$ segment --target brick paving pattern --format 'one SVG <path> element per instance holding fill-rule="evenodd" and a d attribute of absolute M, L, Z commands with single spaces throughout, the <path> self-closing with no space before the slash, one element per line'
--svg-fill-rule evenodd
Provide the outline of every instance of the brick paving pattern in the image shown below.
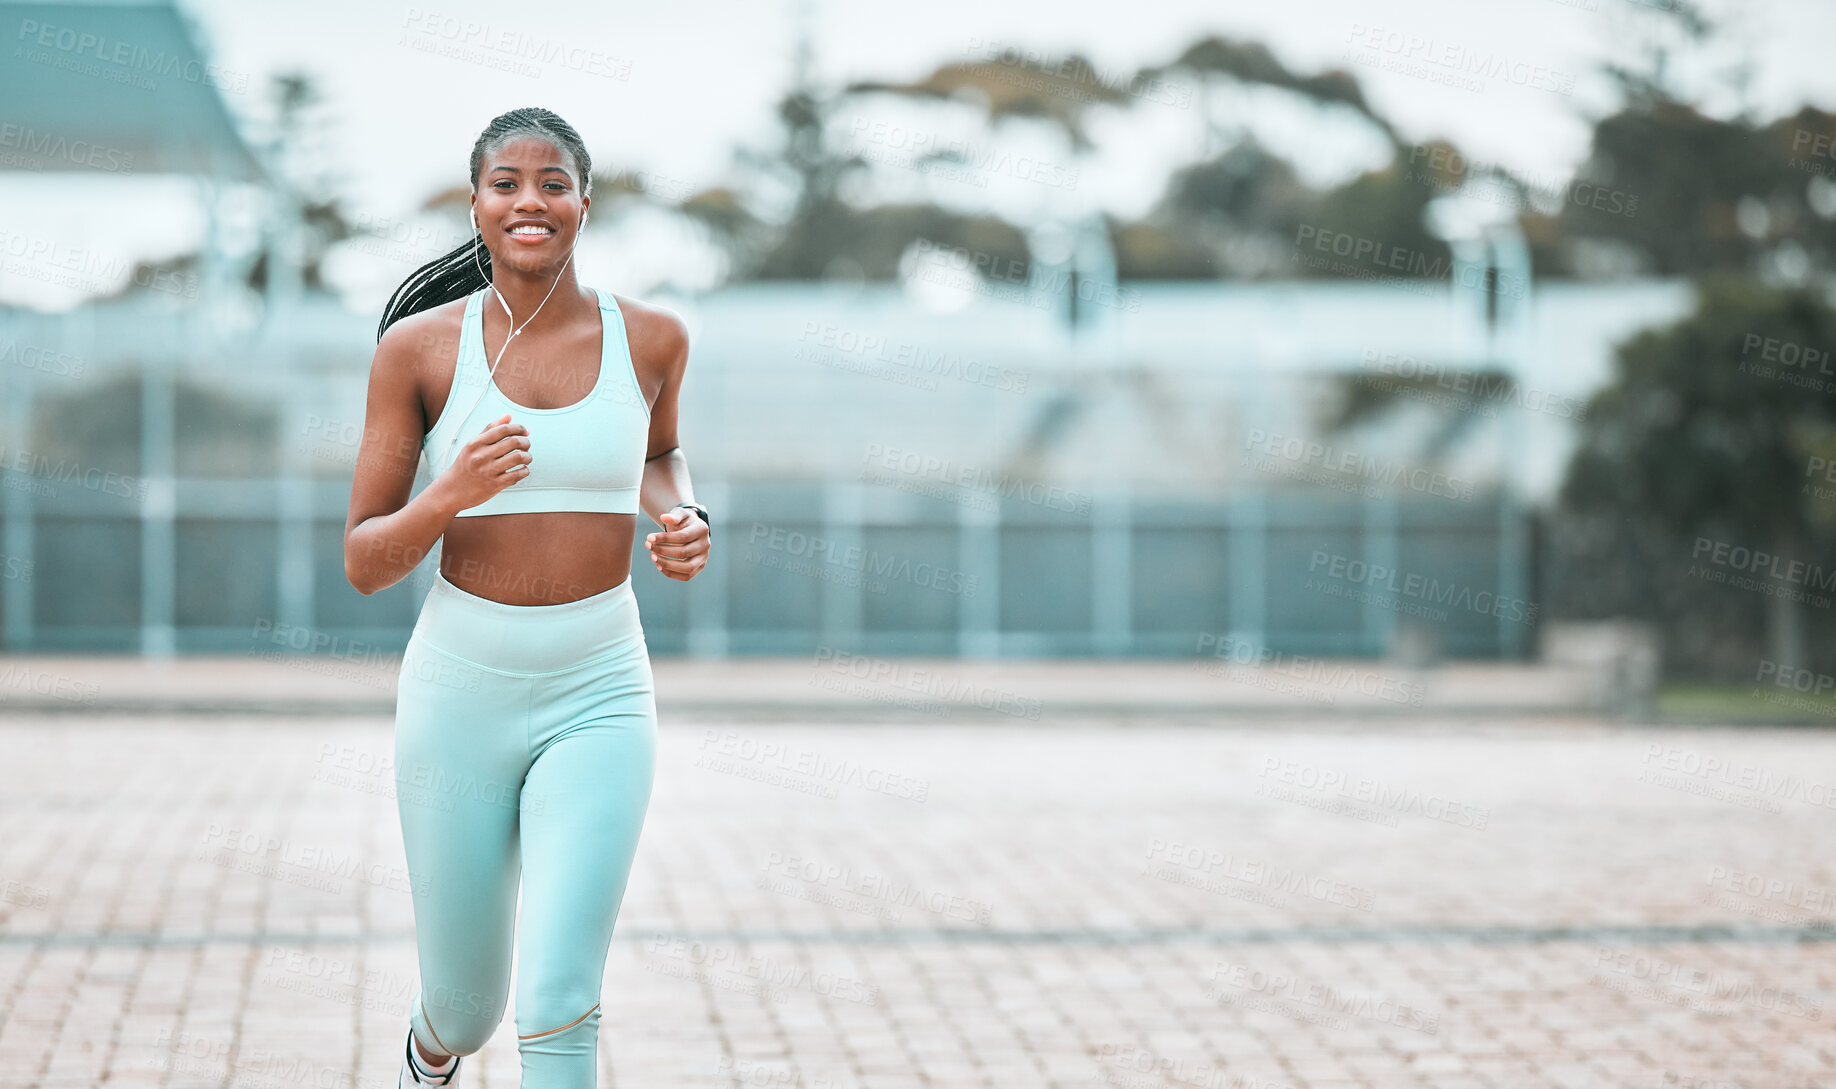
<path fill-rule="evenodd" d="M 818 723 L 672 712 L 665 697 L 658 785 L 605 976 L 599 1084 L 609 1087 L 1089 1087 L 1225 1089 L 1562 1086 L 1790 1089 L 1835 1084 L 1836 877 L 1828 844 L 1836 816 L 1836 734 L 1810 729 L 1643 728 L 1573 717 L 1215 717 L 893 717 Z M 0 717 L 0 1086 L 316 1087 L 392 1087 L 416 979 L 410 903 L 394 802 L 387 716 L 138 715 L 16 709 Z M 471 1089 L 517 1085 L 513 1012 L 467 1070 Z"/>

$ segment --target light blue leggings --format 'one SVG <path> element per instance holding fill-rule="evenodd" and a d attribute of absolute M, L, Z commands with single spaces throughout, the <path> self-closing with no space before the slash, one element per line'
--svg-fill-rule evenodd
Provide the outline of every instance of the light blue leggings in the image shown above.
<path fill-rule="evenodd" d="M 553 605 L 513 606 L 471 594 L 439 576 L 427 595 L 402 660 L 395 720 L 397 802 L 411 881 L 421 983 L 411 1028 L 429 1051 L 468 1055 L 483 1047 L 505 1014 L 513 938 L 520 947 L 514 1009 L 525 1087 L 585 1089 L 595 1086 L 599 1007 L 606 957 L 655 779 L 656 721 L 652 673 L 631 581 L 579 600 Z M 517 919 L 519 875 L 523 903 Z"/>

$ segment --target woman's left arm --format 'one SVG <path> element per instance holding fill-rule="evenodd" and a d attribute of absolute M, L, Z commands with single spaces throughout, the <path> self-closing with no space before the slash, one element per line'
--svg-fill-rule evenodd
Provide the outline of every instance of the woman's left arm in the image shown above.
<path fill-rule="evenodd" d="M 648 354 L 664 377 L 656 399 L 651 407 L 647 454 L 640 487 L 640 507 L 665 529 L 646 536 L 646 546 L 659 571 L 673 579 L 688 581 L 705 568 L 711 544 L 709 526 L 691 510 L 678 508 L 681 503 L 695 503 L 687 460 L 679 445 L 677 431 L 679 392 L 686 367 L 689 347 L 687 331 L 679 317 L 666 311 L 658 311 L 655 320 L 656 336 L 648 342 Z"/>

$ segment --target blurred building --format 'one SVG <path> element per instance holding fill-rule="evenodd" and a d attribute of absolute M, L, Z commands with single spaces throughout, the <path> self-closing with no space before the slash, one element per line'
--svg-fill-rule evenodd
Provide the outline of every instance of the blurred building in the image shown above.
<path fill-rule="evenodd" d="M 751 284 L 664 302 L 688 318 L 694 344 L 681 428 L 700 498 L 715 512 L 716 563 L 687 586 L 633 564 L 652 650 L 701 654 L 803 653 L 818 645 L 870 653 L 1009 655 L 1254 654 L 1524 656 L 1536 646 L 1536 510 L 1559 481 L 1581 404 L 1606 379 L 1613 342 L 1687 308 L 1684 284 L 1550 285 L 1510 297 L 1467 285 L 1475 242 L 1445 282 L 1117 285 L 1105 245 L 1086 223 L 1062 235 L 1062 266 L 1040 265 L 1026 284 L 987 280 L 940 252 L 920 253 L 903 284 Z M 431 556 L 403 583 L 366 598 L 344 580 L 342 546 L 377 318 L 300 287 L 300 202 L 237 131 L 221 99 L 238 77 L 206 62 L 194 31 L 168 2 L 0 3 L 20 39 L 0 78 L 11 121 L 0 169 L 189 177 L 207 228 L 201 253 L 180 267 L 105 268 L 61 239 L 7 239 L 5 274 L 50 282 L 123 282 L 116 294 L 61 315 L 1 307 L 0 645 L 9 651 L 266 652 L 278 646 L 352 656 L 400 650 L 438 562 Z M 1389 403 L 1346 427 L 1332 426 L 1335 407 L 1353 394 Z M 452 243 L 402 262 L 402 274 Z"/>
<path fill-rule="evenodd" d="M 659 653 L 805 652 L 816 644 L 889 654 L 1190 654 L 1206 634 L 1301 654 L 1382 655 L 1411 630 L 1458 656 L 1522 655 L 1535 645 L 1533 506 L 1551 493 L 1584 398 L 1605 379 L 1613 342 L 1688 307 L 1682 283 L 1542 289 L 1534 329 L 1536 367 L 1509 396 L 1459 405 L 1464 372 L 1485 350 L 1448 297 L 1369 285 L 1178 285 L 1131 288 L 1103 351 L 1074 346 L 1048 310 L 986 293 L 941 314 L 899 287 L 737 286 L 694 300 L 662 300 L 688 318 L 694 338 L 681 427 L 700 497 L 715 512 L 718 563 L 687 586 L 633 565 L 652 647 Z M 280 628 L 320 648 L 403 643 L 436 564 L 369 598 L 343 579 L 342 536 L 360 440 L 375 318 L 308 294 L 237 342 L 203 349 L 165 297 L 145 291 L 62 315 L 0 311 L 12 405 L 0 530 L 17 574 L 0 582 L 8 649 L 236 651 Z M 1418 378 L 1374 424 L 1328 435 L 1318 420 L 1349 376 Z M 1452 420 L 1461 434 L 1429 454 Z"/>

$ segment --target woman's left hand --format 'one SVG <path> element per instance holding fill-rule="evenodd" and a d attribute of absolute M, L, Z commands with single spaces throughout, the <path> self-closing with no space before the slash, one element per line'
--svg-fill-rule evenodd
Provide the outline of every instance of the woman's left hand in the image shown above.
<path fill-rule="evenodd" d="M 664 531 L 650 533 L 646 539 L 646 546 L 659 571 L 668 577 L 682 581 L 688 581 L 705 568 L 710 547 L 710 528 L 692 509 L 676 508 L 659 516 L 670 527 Z"/>

